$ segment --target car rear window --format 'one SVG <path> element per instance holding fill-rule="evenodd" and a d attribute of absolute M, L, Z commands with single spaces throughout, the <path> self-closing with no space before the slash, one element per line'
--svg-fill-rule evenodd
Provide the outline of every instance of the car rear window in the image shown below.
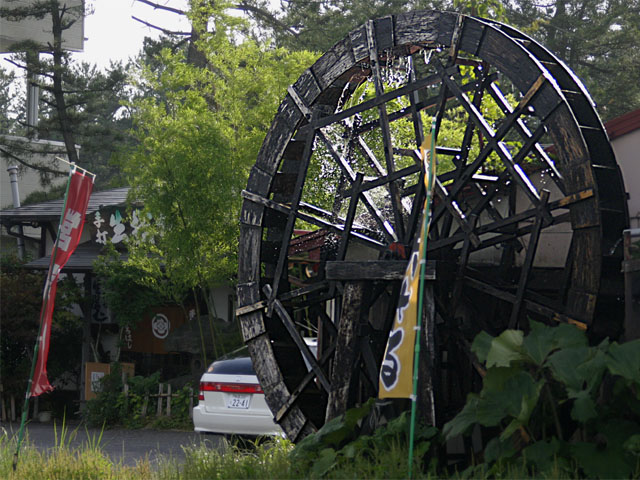
<path fill-rule="evenodd" d="M 233 359 L 214 361 L 207 370 L 208 373 L 221 374 L 246 375 L 255 375 L 255 371 L 253 367 L 251 357 L 239 357 Z"/>

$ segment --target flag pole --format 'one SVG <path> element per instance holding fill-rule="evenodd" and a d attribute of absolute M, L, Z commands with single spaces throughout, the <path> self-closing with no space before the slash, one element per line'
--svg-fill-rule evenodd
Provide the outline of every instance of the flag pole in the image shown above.
<path fill-rule="evenodd" d="M 417 393 L 418 387 L 420 343 L 422 325 L 424 288 L 426 269 L 426 250 L 430 216 L 431 194 L 434 172 L 436 118 L 433 116 L 431 128 L 431 139 L 429 159 L 427 163 L 423 157 L 423 162 L 425 166 L 425 205 L 423 219 L 423 226 L 421 235 L 423 240 L 419 247 L 422 251 L 420 257 L 418 304 L 416 326 L 416 331 L 414 353 L 413 378 L 413 392 L 411 396 L 411 409 L 408 466 L 408 478 L 413 478 L 414 445 L 415 441 L 415 431 L 417 408 Z M 425 152 L 422 152 L 424 158 Z"/>
<path fill-rule="evenodd" d="M 27 418 L 32 385 L 37 361 L 40 342 L 44 322 L 43 318 L 45 314 L 49 300 L 48 290 L 50 290 L 51 286 L 50 278 L 52 273 L 52 267 L 55 262 L 55 256 L 63 222 L 63 217 L 66 210 L 68 195 L 72 176 L 76 169 L 76 165 L 70 164 L 71 168 L 69 172 L 62 210 L 57 233 L 56 240 L 53 247 L 52 254 L 45 284 L 45 291 L 43 295 L 43 303 L 40 314 L 40 322 L 38 334 L 34 348 L 32 363 L 23 406 L 16 450 L 14 455 L 12 467 L 14 472 L 16 470 Z"/>

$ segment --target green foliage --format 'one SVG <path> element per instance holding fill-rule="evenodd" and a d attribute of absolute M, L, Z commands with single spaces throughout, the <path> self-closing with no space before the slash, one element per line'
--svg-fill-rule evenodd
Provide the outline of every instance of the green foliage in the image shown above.
<path fill-rule="evenodd" d="M 160 376 L 159 371 L 148 377 L 136 376 L 127 379 L 129 393 L 125 394 L 120 364 L 114 363 L 110 374 L 105 376 L 100 380 L 101 390 L 94 399 L 87 401 L 84 413 L 84 418 L 90 426 L 122 426 L 128 428 L 140 428 L 148 426 L 154 428 L 191 428 L 192 424 L 189 416 L 190 402 L 193 391 L 188 383 L 173 394 L 171 404 L 171 416 L 156 417 L 158 397 L 149 396 L 157 393 Z M 147 402 L 146 416 L 143 416 L 143 405 Z"/>
<path fill-rule="evenodd" d="M 83 19 L 87 12 L 85 2 L 79 2 L 69 5 L 60 0 L 46 0 L 17 5 L 13 2 L 4 3 L 0 11 L 0 17 L 20 21 L 38 18 L 49 22 L 47 30 L 53 35 L 47 49 L 28 40 L 16 47 L 10 60 L 25 72 L 30 71 L 33 75 L 30 81 L 35 82 L 40 90 L 40 97 L 37 126 L 27 126 L 25 110 L 14 108 L 17 102 L 11 101 L 6 108 L 11 108 L 9 121 L 0 120 L 2 127 L 0 133 L 50 140 L 63 141 L 68 159 L 77 163 L 80 158 L 82 166 L 97 174 L 96 183 L 98 187 L 122 183 L 118 171 L 110 162 L 117 149 L 131 142 L 131 137 L 127 132 L 130 127 L 130 119 L 120 103 L 129 96 L 131 91 L 127 83 L 126 67 L 120 63 L 113 64 L 103 71 L 91 64 L 74 62 L 71 54 L 62 47 L 62 39 L 70 27 Z M 40 172 L 42 186 L 46 186 L 52 175 L 62 176 L 65 169 L 51 162 L 51 145 L 46 142 L 27 142 L 10 140 L 4 136 L 0 155 Z M 21 90 L 15 77 L 12 84 L 16 91 Z M 0 75 L 0 104 L 2 99 L 2 75 Z M 81 146 L 82 156 L 78 156 L 76 145 Z"/>
<path fill-rule="evenodd" d="M 129 242 L 129 264 L 156 279 L 153 288 L 170 293 L 177 303 L 189 291 L 200 305 L 206 302 L 210 319 L 216 317 L 210 294 L 211 288 L 233 285 L 237 271 L 240 195 L 264 137 L 286 89 L 316 57 L 303 51 L 293 54 L 248 40 L 239 42 L 234 38 L 240 20 L 225 13 L 226 3 L 209 4 L 194 2 L 189 17 L 195 29 L 202 30 L 203 18 L 216 26 L 213 32 L 200 31 L 200 40 L 195 43 L 199 52 L 206 57 L 206 69 L 195 65 L 184 51 L 164 49 L 137 73 L 136 86 L 147 94 L 130 102 L 137 145 L 123 156 L 123 170 L 131 186 L 130 196 L 144 205 L 143 215 L 147 214 L 153 220 L 140 229 L 141 235 Z"/>
<path fill-rule="evenodd" d="M 0 326 L 2 333 L 0 340 L 1 373 L 5 392 L 15 395 L 19 398 L 24 394 L 31 367 L 34 346 L 37 341 L 45 273 L 26 270 L 23 266 L 25 262 L 13 256 L 1 256 L 0 261 L 0 290 L 2 294 L 0 305 Z M 81 346 L 82 318 L 73 313 L 73 305 L 83 301 L 80 289 L 72 277 L 64 277 L 59 280 L 52 323 L 49 360 L 47 369 L 50 383 L 65 372 L 79 373 L 79 354 Z"/>
<path fill-rule="evenodd" d="M 9 434 L 3 429 L 0 435 L 0 478 L 11 480 L 31 479 L 36 480 L 68 479 L 123 480 L 131 480 L 145 478 L 153 478 L 151 467 L 148 460 L 141 460 L 133 467 L 124 465 L 122 461 L 114 461 L 100 448 L 101 436 L 91 438 L 83 444 L 75 447 L 70 446 L 77 435 L 77 429 L 70 431 L 63 422 L 62 429 L 58 432 L 56 424 L 56 441 L 54 447 L 46 450 L 39 449 L 26 439 L 21 448 L 17 468 L 13 470 L 12 465 L 17 443 L 17 435 Z"/>
<path fill-rule="evenodd" d="M 203 446 L 185 448 L 185 460 L 183 464 L 167 463 L 159 465 L 157 479 L 186 479 L 197 480 L 220 479 L 257 479 L 280 478 L 278 479 L 297 478 L 294 474 L 288 455 L 292 448 L 292 443 L 279 437 L 264 440 L 260 439 L 253 444 L 226 443 L 213 450 L 209 447 Z"/>
<path fill-rule="evenodd" d="M 248 12 L 262 28 L 272 32 L 278 44 L 291 49 L 311 49 L 321 51 L 326 51 L 336 42 L 340 40 L 352 30 L 361 25 L 368 20 L 392 14 L 397 14 L 408 11 L 434 8 L 452 10 L 452 0 L 324 0 L 315 2 L 301 1 L 290 1 L 281 3 L 281 12 L 273 13 L 273 16 Z"/>
<path fill-rule="evenodd" d="M 155 87 L 166 94 L 166 100 L 162 102 L 152 98 L 140 99 L 135 105 L 135 125 L 140 147 L 133 151 L 124 168 L 132 188 L 131 196 L 144 204 L 144 212 L 153 217 L 153 223 L 144 228 L 149 240 L 138 239 L 137 244 L 129 244 L 131 263 L 155 261 L 163 263 L 168 279 L 187 290 L 202 283 L 227 284 L 235 271 L 235 254 L 233 238 L 237 237 L 236 222 L 237 207 L 234 203 L 234 191 L 240 188 L 239 169 L 230 155 L 228 144 L 220 133 L 218 120 L 207 104 L 206 97 L 209 71 L 194 68 L 165 51 L 165 63 L 168 67 Z M 149 259 L 148 251 L 155 255 Z"/>
<path fill-rule="evenodd" d="M 162 288 L 164 279 L 162 273 L 159 269 L 144 269 L 143 266 L 121 261 L 119 253 L 110 242 L 106 247 L 106 251 L 98 257 L 94 263 L 94 272 L 100 279 L 103 297 L 108 307 L 121 327 L 128 326 L 134 329 L 140 320 L 150 311 L 151 307 L 161 305 L 171 299 L 165 294 L 167 290 Z"/>
<path fill-rule="evenodd" d="M 522 331 L 507 330 L 495 338 L 483 332 L 476 337 L 471 349 L 487 368 L 482 390 L 477 394 L 470 394 L 462 411 L 444 426 L 443 434 L 449 439 L 468 431 L 475 425 L 496 428 L 501 432 L 486 445 L 483 465 L 472 467 L 471 472 L 485 472 L 524 462 L 531 473 L 548 475 L 559 469 L 570 476 L 573 471 L 590 478 L 620 478 L 638 474 L 638 432 L 640 428 L 640 340 L 620 344 L 606 340 L 595 346 L 590 346 L 584 332 L 569 324 L 550 327 L 531 321 L 531 331 L 525 336 Z"/>
<path fill-rule="evenodd" d="M 601 116 L 607 120 L 640 107 L 640 84 L 636 81 L 640 74 L 640 0 L 604 0 L 600 1 L 586 0 L 554 0 L 538 3 L 527 0 L 515 0 L 507 3 L 507 17 L 510 23 L 530 34 L 567 63 L 583 81 L 593 96 Z"/>
<path fill-rule="evenodd" d="M 5 69 L 0 65 L 0 134 L 5 134 L 9 133 L 13 123 L 11 117 L 15 115 L 16 104 L 15 101 L 15 96 L 12 91 L 12 84 L 15 80 L 15 73 Z"/>
<path fill-rule="evenodd" d="M 364 421 L 373 406 L 375 399 L 370 399 L 365 405 L 347 411 L 344 415 L 335 418 L 328 422 L 316 433 L 308 436 L 296 445 L 291 454 L 291 461 L 300 477 L 309 476 L 313 478 L 349 478 L 353 476 L 364 478 L 397 478 L 406 477 L 408 470 L 407 460 L 408 456 L 409 421 L 410 416 L 405 412 L 370 434 L 366 434 L 363 427 Z M 433 427 L 419 426 L 416 433 L 415 455 L 418 471 L 421 470 L 421 460 L 428 452 L 437 439 L 438 431 Z M 434 473 L 436 465 L 435 459 L 428 467 Z"/>

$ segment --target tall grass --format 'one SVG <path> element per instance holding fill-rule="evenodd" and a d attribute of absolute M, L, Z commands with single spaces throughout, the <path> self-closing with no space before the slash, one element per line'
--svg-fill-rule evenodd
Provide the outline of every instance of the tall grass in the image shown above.
<path fill-rule="evenodd" d="M 225 442 L 223 446 L 214 450 L 203 445 L 196 447 L 185 447 L 185 462 L 169 461 L 161 462 L 156 473 L 158 480 L 176 480 L 187 479 L 191 480 L 256 479 L 261 480 L 275 478 L 281 479 L 300 478 L 292 468 L 289 458 L 289 453 L 293 446 L 289 441 L 278 438 L 264 442 L 257 442 L 250 444 Z"/>
<path fill-rule="evenodd" d="M 59 431 L 55 430 L 55 446 L 45 451 L 39 450 L 32 444 L 27 436 L 22 446 L 16 470 L 12 467 L 17 441 L 15 437 L 11 438 L 4 430 L 0 435 L 0 478 L 9 480 L 40 479 L 54 480 L 97 479 L 112 479 L 135 480 L 153 478 L 149 462 L 140 462 L 134 467 L 127 466 L 121 462 L 113 462 L 99 447 L 99 437 L 94 437 L 82 445 L 72 448 L 71 443 L 77 431 L 70 432 L 64 423 Z"/>
<path fill-rule="evenodd" d="M 407 478 L 407 453 L 405 445 L 393 444 L 383 451 L 376 449 L 358 452 L 349 458 L 338 459 L 330 470 L 320 473 L 313 470 L 302 470 L 300 463 L 292 462 L 290 455 L 293 445 L 281 438 L 253 444 L 227 442 L 221 447 L 213 449 L 204 445 L 196 447 L 185 447 L 185 459 L 161 457 L 157 462 L 151 463 L 148 458 L 142 459 L 134 466 L 123 465 L 122 460 L 114 461 L 101 450 L 99 436 L 90 439 L 81 446 L 71 447 L 76 430 L 69 432 L 63 425 L 60 435 L 56 434 L 56 446 L 46 451 L 39 450 L 26 437 L 16 471 L 11 470 L 17 441 L 0 429 L 0 479 L 17 480 L 32 479 L 63 480 L 74 479 L 163 480 L 290 479 L 311 478 L 346 479 L 384 479 Z M 489 469 L 483 465 L 468 469 L 464 472 L 451 471 L 447 477 L 454 479 L 483 479 L 532 478 L 524 463 L 520 465 L 495 465 Z M 542 478 L 578 478 L 577 471 L 573 477 L 559 467 Z M 425 472 L 421 465 L 417 465 L 416 478 L 435 478 L 434 474 Z"/>

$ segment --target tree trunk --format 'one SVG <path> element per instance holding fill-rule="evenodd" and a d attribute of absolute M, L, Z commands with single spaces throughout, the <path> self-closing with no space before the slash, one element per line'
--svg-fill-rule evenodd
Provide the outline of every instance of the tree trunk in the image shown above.
<path fill-rule="evenodd" d="M 67 109 L 63 86 L 63 77 L 64 67 L 63 65 L 64 53 L 62 45 L 62 34 L 64 29 L 62 23 L 62 18 L 64 14 L 57 2 L 52 2 L 51 6 L 52 26 L 52 31 L 54 39 L 53 51 L 52 52 L 54 66 L 53 69 L 53 89 L 52 93 L 55 100 L 56 110 L 64 143 L 67 151 L 68 159 L 71 163 L 78 163 L 78 154 L 76 149 L 75 138 Z"/>

